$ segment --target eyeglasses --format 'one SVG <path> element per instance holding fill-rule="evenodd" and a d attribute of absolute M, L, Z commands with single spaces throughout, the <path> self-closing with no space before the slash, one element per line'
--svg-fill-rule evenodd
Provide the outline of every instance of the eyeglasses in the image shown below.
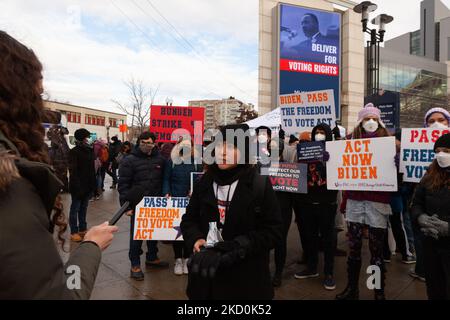
<path fill-rule="evenodd" d="M 140 141 L 140 143 L 146 145 L 153 146 L 156 144 L 152 142 L 150 142 Z"/>

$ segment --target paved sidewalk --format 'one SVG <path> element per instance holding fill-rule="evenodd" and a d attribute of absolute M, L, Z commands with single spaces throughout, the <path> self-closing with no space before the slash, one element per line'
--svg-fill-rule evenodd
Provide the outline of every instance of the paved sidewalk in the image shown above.
<path fill-rule="evenodd" d="M 125 216 L 118 223 L 119 231 L 116 235 L 113 244 L 104 252 L 97 279 L 91 299 L 152 299 L 159 300 L 163 299 L 179 300 L 186 299 L 185 290 L 187 283 L 187 276 L 176 276 L 173 272 L 174 259 L 172 246 L 167 244 L 159 243 L 159 257 L 171 263 L 169 269 L 159 270 L 145 270 L 145 280 L 140 282 L 135 281 L 129 278 L 130 265 L 128 258 L 129 234 L 129 217 Z M 276 289 L 275 299 L 305 300 L 334 299 L 334 296 L 346 286 L 346 257 L 335 257 L 335 275 L 337 287 L 336 291 L 326 291 L 322 286 L 322 278 L 298 280 L 292 276 L 303 267 L 295 262 L 300 258 L 300 243 L 297 229 L 293 222 L 288 239 L 288 248 L 287 261 L 282 286 Z M 425 284 L 410 277 L 407 272 L 415 265 L 406 265 L 401 263 L 401 257 L 397 255 L 392 257 L 391 263 L 387 264 L 387 278 L 386 293 L 387 299 L 418 300 L 426 299 L 426 291 Z M 106 191 L 99 201 L 90 202 L 88 212 L 88 227 L 108 221 L 119 206 L 118 194 L 116 190 L 109 190 L 110 182 L 108 179 L 105 186 Z M 364 272 L 367 266 L 370 256 L 366 239 L 363 248 L 363 267 L 361 271 L 360 294 L 361 299 L 373 299 L 373 293 L 366 288 L 365 283 L 367 278 Z M 66 215 L 70 206 L 70 195 L 63 195 Z M 339 240 L 339 247 L 346 249 L 346 242 L 342 231 Z M 145 254 L 141 260 L 144 268 Z M 143 245 L 144 252 L 147 246 Z M 77 245 L 72 244 L 72 249 Z"/>

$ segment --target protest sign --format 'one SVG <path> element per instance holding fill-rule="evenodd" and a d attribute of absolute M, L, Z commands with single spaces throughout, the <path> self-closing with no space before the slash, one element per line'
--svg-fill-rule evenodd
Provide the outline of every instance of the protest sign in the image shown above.
<path fill-rule="evenodd" d="M 194 185 L 201 179 L 204 174 L 204 172 L 191 172 L 190 177 L 190 191 L 193 192 Z"/>
<path fill-rule="evenodd" d="M 261 167 L 261 175 L 267 175 L 272 184 L 274 191 L 288 192 L 293 193 L 307 193 L 307 164 L 295 163 L 272 163 L 270 167 Z"/>
<path fill-rule="evenodd" d="M 397 169 L 395 163 L 396 148 L 395 143 L 395 137 L 382 137 L 384 138 L 360 139 L 340 141 L 326 142 L 326 150 L 330 153 L 330 158 L 327 164 L 327 189 L 332 190 L 376 191 L 397 191 Z"/>
<path fill-rule="evenodd" d="M 433 150 L 436 140 L 443 135 L 450 132 L 449 129 L 416 128 L 415 128 L 411 128 L 407 129 L 402 129 L 400 161 L 400 172 L 404 173 L 402 181 L 418 183 L 425 174 L 429 166 L 435 157 Z"/>
<path fill-rule="evenodd" d="M 321 123 L 325 123 L 332 127 L 335 125 L 336 115 L 335 103 L 333 90 L 322 90 L 318 91 L 304 92 L 299 93 L 280 95 L 279 98 L 279 102 L 281 117 L 281 124 L 286 133 L 293 134 L 304 131 L 310 131 L 317 125 Z"/>
<path fill-rule="evenodd" d="M 177 142 L 179 135 L 172 135 L 176 129 L 184 129 L 185 132 L 189 134 L 195 143 L 201 145 L 203 141 L 204 111 L 204 107 L 188 107 L 166 106 L 160 106 L 152 105 L 150 108 L 150 131 L 154 133 L 158 142 Z M 195 123 L 199 124 L 195 127 Z"/>
<path fill-rule="evenodd" d="M 325 148 L 325 143 L 321 141 L 315 141 L 313 142 L 299 143 L 297 146 L 297 153 L 298 161 L 322 161 L 323 159 L 323 155 Z"/>
<path fill-rule="evenodd" d="M 374 104 L 374 106 L 380 109 L 382 121 L 390 132 L 395 133 L 395 129 L 400 128 L 400 95 L 398 92 L 394 92 L 386 90 L 381 91 L 381 92 L 365 97 L 364 102 L 366 104 L 370 102 Z"/>
<path fill-rule="evenodd" d="M 162 240 L 171 241 L 176 240 L 180 241 L 183 240 L 180 227 L 181 219 L 185 212 L 190 199 L 186 197 L 173 197 L 169 198 L 161 197 L 144 197 L 142 201 L 136 206 L 134 221 L 134 240 Z"/>

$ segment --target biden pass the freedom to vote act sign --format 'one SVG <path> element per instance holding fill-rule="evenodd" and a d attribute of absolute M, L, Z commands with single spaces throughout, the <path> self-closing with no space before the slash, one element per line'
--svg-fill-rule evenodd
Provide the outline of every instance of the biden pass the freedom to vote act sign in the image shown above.
<path fill-rule="evenodd" d="M 310 131 L 321 122 L 333 127 L 336 119 L 336 111 L 334 101 L 334 95 L 333 90 L 321 90 L 319 91 L 305 92 L 290 94 L 280 95 L 279 102 L 281 117 L 281 123 L 284 130 L 289 134 L 295 134 L 304 131 Z"/>
<path fill-rule="evenodd" d="M 402 129 L 400 161 L 400 172 L 403 173 L 403 181 L 408 182 L 419 183 L 422 178 L 425 174 L 429 166 L 435 158 L 435 154 L 433 150 L 436 140 L 443 135 L 450 132 L 449 129 L 416 128 L 411 128 L 409 129 Z"/>
<path fill-rule="evenodd" d="M 182 217 L 185 213 L 190 199 L 186 197 L 172 197 L 168 198 L 164 197 L 144 197 L 142 201 L 136 206 L 134 218 L 134 227 L 133 240 L 143 240 L 182 241 L 183 239 L 180 227 Z"/>
<path fill-rule="evenodd" d="M 327 164 L 327 188 L 331 190 L 375 191 L 397 191 L 397 169 L 395 163 L 396 148 L 395 143 L 395 137 L 382 137 L 384 138 L 360 139 L 326 142 L 326 150 L 330 153 L 330 158 Z"/>

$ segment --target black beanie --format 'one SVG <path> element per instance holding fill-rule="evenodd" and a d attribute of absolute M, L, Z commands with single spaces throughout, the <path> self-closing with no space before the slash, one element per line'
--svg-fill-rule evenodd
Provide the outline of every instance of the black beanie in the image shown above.
<path fill-rule="evenodd" d="M 82 128 L 75 131 L 74 136 L 76 140 L 81 142 L 86 138 L 90 137 L 90 132 L 86 129 Z"/>
<path fill-rule="evenodd" d="M 435 143 L 433 151 L 436 152 L 436 149 L 439 148 L 449 148 L 450 150 L 450 133 L 449 133 L 442 135 Z"/>

